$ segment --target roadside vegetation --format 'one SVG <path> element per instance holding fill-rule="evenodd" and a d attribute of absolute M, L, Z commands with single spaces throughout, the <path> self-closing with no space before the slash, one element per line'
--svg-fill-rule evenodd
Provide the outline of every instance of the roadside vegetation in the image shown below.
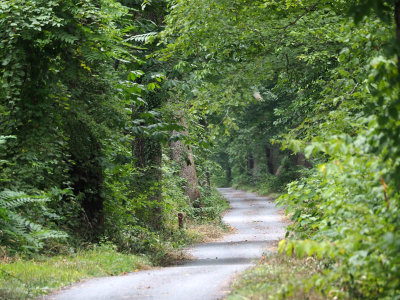
<path fill-rule="evenodd" d="M 255 268 L 245 271 L 233 285 L 231 292 L 226 300 L 239 300 L 250 299 L 254 300 L 269 299 L 278 299 L 299 300 L 303 299 L 316 300 L 321 300 L 331 298 L 330 295 L 323 295 L 315 290 L 311 281 L 306 282 L 305 279 L 310 279 L 314 277 L 318 277 L 320 272 L 324 270 L 324 263 L 316 258 L 311 257 L 300 259 L 296 257 L 290 257 L 285 255 L 273 254 L 262 258 L 262 260 Z"/>

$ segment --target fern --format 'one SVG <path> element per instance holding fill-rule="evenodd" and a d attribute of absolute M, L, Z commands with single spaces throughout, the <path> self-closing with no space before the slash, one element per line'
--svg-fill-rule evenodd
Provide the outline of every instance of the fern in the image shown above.
<path fill-rule="evenodd" d="M 54 230 L 50 230 L 37 223 L 33 222 L 24 216 L 23 209 L 26 206 L 30 204 L 42 204 L 50 199 L 43 197 L 37 197 L 29 196 L 21 192 L 7 190 L 0 192 L 0 240 L 1 244 L 7 245 L 10 251 L 9 252 L 23 250 L 31 252 L 40 250 L 44 245 L 43 241 L 49 239 L 54 239 L 65 238 L 67 235 L 63 232 Z"/>
<path fill-rule="evenodd" d="M 149 39 L 149 38 L 157 35 L 159 33 L 155 32 L 150 32 L 148 33 L 137 35 L 132 36 L 126 39 L 125 38 L 125 42 L 129 41 L 133 41 L 137 42 L 146 43 Z"/>
<path fill-rule="evenodd" d="M 87 62 L 92 63 L 105 60 L 106 58 L 107 60 L 107 53 L 105 52 L 101 52 L 100 50 L 96 49 L 94 45 L 92 47 L 84 46 L 81 49 L 81 51 Z"/>
<path fill-rule="evenodd" d="M 14 138 L 16 137 L 14 136 L 4 136 L 0 135 L 0 145 L 3 144 L 5 144 L 7 140 L 7 139 Z"/>
<path fill-rule="evenodd" d="M 73 44 L 78 40 L 79 40 L 79 37 L 72 35 L 62 30 L 59 30 L 56 37 L 60 40 L 64 42 L 72 45 Z"/>
<path fill-rule="evenodd" d="M 48 198 L 40 197 L 30 197 L 25 195 L 24 193 L 7 190 L 0 192 L 0 207 L 8 209 L 15 208 L 22 206 L 27 203 L 31 203 L 36 202 L 36 203 L 49 201 L 49 199 Z"/>
<path fill-rule="evenodd" d="M 49 212 L 47 208 L 44 204 L 50 201 L 50 198 L 39 196 L 29 196 L 22 192 L 8 190 L 4 190 L 0 192 L 0 244 L 5 245 L 11 254 L 18 251 L 29 252 L 39 251 L 44 245 L 44 241 L 50 239 L 55 239 L 64 238 L 67 236 L 63 231 L 51 230 L 36 222 L 30 220 L 38 209 L 31 210 L 40 206 L 40 219 L 55 219 L 59 217 L 53 213 Z M 4 144 L 8 138 L 13 138 L 13 136 L 0 136 L 0 145 Z M 0 175 L 0 181 L 8 179 Z M 0 164 L 9 163 L 6 161 L 0 160 Z"/>

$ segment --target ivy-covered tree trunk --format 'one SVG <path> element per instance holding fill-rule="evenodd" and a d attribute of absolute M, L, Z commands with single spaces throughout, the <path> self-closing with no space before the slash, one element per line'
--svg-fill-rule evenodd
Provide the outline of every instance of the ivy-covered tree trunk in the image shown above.
<path fill-rule="evenodd" d="M 162 211 L 161 203 L 162 201 L 162 172 L 161 168 L 162 160 L 162 147 L 160 142 L 152 139 L 153 138 L 142 136 L 136 136 L 133 141 L 132 146 L 134 159 L 136 160 L 136 166 L 140 169 L 140 174 L 135 176 L 134 190 L 139 195 L 144 195 L 147 199 L 147 201 L 151 204 L 145 208 L 145 211 L 139 212 L 144 223 L 155 229 L 159 230 L 163 228 Z"/>
<path fill-rule="evenodd" d="M 200 192 L 198 186 L 199 185 L 193 155 L 191 148 L 183 143 L 182 141 L 175 141 L 170 144 L 172 156 L 172 159 L 179 164 L 180 168 L 181 168 L 180 175 L 182 177 L 186 180 L 185 193 L 189 198 L 192 203 L 201 197 Z M 181 123 L 187 129 L 182 133 L 187 136 L 189 134 L 186 119 L 182 116 Z"/>
<path fill-rule="evenodd" d="M 104 216 L 103 205 L 104 199 L 102 195 L 103 179 L 103 168 L 101 164 L 101 159 L 102 155 L 100 143 L 91 132 L 89 127 L 83 122 L 76 119 L 76 116 L 69 116 L 66 123 L 66 132 L 68 135 L 68 148 L 70 157 L 73 163 L 70 168 L 70 179 L 72 184 L 73 192 L 80 201 L 83 211 L 81 222 L 82 227 L 80 229 L 81 234 L 95 240 L 104 232 Z"/>

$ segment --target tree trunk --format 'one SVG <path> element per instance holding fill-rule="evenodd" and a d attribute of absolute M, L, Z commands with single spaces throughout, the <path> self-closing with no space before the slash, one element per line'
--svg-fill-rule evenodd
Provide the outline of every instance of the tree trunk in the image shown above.
<path fill-rule="evenodd" d="M 302 153 L 297 153 L 296 156 L 295 162 L 296 164 L 307 168 L 311 168 L 312 167 L 312 163 L 306 159 L 305 155 Z"/>
<path fill-rule="evenodd" d="M 159 141 L 156 141 L 148 137 L 138 136 L 133 139 L 132 146 L 133 155 L 136 160 L 136 166 L 141 170 L 140 175 L 135 175 L 135 181 L 134 188 L 137 194 L 146 195 L 148 201 L 152 203 L 151 207 L 146 207 L 144 211 L 140 212 L 142 220 L 147 224 L 156 229 L 159 230 L 163 228 L 162 212 L 161 204 L 162 200 L 162 172 L 161 168 L 162 160 L 162 147 Z"/>
<path fill-rule="evenodd" d="M 397 42 L 400 43 L 400 1 L 397 1 L 395 4 L 395 15 L 394 15 L 396 26 L 396 34 Z M 398 62 L 397 64 L 398 70 L 399 75 L 400 73 L 400 53 L 398 53 L 397 58 L 398 56 Z M 399 82 L 400 80 L 400 75 L 399 76 Z"/>
<path fill-rule="evenodd" d="M 254 156 L 253 161 L 253 169 L 252 171 L 253 177 L 256 177 L 258 173 L 259 169 L 259 158 L 256 156 Z"/>
<path fill-rule="evenodd" d="M 272 162 L 271 153 L 271 149 L 267 144 L 265 147 L 265 152 L 267 164 L 267 168 L 269 173 L 272 174 L 274 174 L 274 170 Z"/>
<path fill-rule="evenodd" d="M 252 177 L 254 177 L 254 165 L 255 163 L 254 158 L 252 154 L 249 154 L 247 158 L 247 166 L 246 170 L 247 176 Z"/>
<path fill-rule="evenodd" d="M 69 153 L 71 158 L 74 163 L 71 167 L 70 174 L 74 194 L 82 199 L 81 204 L 84 211 L 84 214 L 81 226 L 79 230 L 90 239 L 96 240 L 103 232 L 104 228 L 104 219 L 103 204 L 104 200 L 102 196 L 103 176 L 103 169 L 99 161 L 101 154 L 101 146 L 85 123 L 72 117 L 70 117 L 66 124 L 66 131 L 69 137 L 68 144 Z"/>
<path fill-rule="evenodd" d="M 170 146 L 172 155 L 172 159 L 179 164 L 181 169 L 180 176 L 186 180 L 185 193 L 189 198 L 192 203 L 201 197 L 200 192 L 198 185 L 199 185 L 193 156 L 192 151 L 189 146 L 185 145 L 182 141 L 174 141 L 176 142 L 171 142 Z M 185 129 L 186 130 L 182 133 L 187 136 L 189 134 L 186 120 L 183 116 L 180 121 Z M 172 134 L 177 135 L 177 131 Z"/>
<path fill-rule="evenodd" d="M 226 169 L 226 178 L 228 186 L 231 186 L 232 180 L 232 171 L 231 166 L 228 165 Z"/>
<path fill-rule="evenodd" d="M 268 170 L 270 174 L 276 175 L 280 166 L 279 165 L 279 147 L 275 145 L 269 146 L 270 145 L 266 146 L 266 152 L 267 164 Z"/>

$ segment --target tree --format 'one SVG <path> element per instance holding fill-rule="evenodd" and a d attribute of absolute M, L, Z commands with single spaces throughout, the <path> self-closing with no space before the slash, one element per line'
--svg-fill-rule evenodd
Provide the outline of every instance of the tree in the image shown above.
<path fill-rule="evenodd" d="M 185 189 L 185 193 L 189 198 L 192 203 L 200 198 L 200 192 L 198 187 L 199 185 L 193 155 L 191 148 L 187 145 L 185 145 L 183 141 L 178 140 L 176 141 L 172 141 L 170 145 L 173 159 L 180 167 L 180 176 L 186 180 Z M 184 130 L 181 134 L 187 137 L 189 134 L 186 119 L 181 111 L 178 117 L 181 121 Z M 175 131 L 175 135 L 179 134 Z"/>

